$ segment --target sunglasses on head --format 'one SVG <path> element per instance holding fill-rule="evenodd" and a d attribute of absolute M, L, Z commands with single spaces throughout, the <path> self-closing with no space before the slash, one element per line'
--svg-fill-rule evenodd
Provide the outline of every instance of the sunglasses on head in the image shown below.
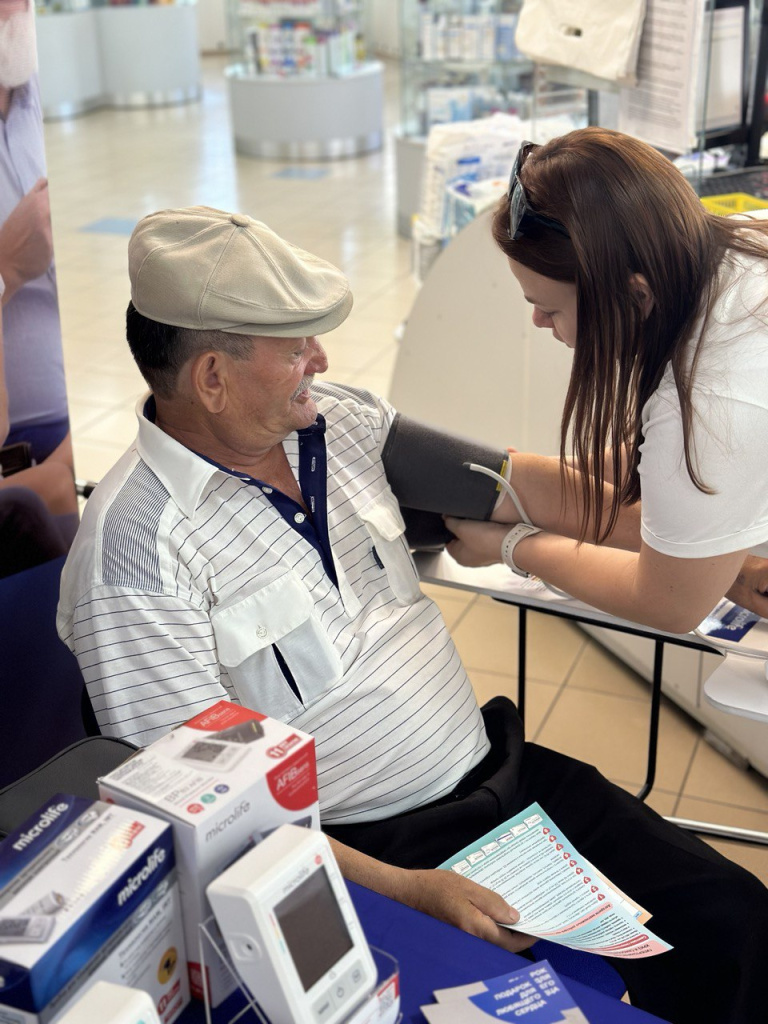
<path fill-rule="evenodd" d="M 535 143 L 524 141 L 521 146 L 516 157 L 510 176 L 507 197 L 509 213 L 508 235 L 511 240 L 517 240 L 526 235 L 526 228 L 533 224 L 549 228 L 556 231 L 566 237 L 570 237 L 567 230 L 560 222 L 537 213 L 530 206 L 523 186 L 519 176 L 523 165 L 532 149 L 537 148 Z"/>

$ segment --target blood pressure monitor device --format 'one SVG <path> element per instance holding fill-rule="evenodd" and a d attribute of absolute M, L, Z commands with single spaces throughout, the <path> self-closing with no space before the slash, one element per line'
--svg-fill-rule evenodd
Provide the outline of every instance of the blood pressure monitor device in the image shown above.
<path fill-rule="evenodd" d="M 366 940 L 328 840 L 322 833 L 286 823 L 237 861 L 207 887 L 207 895 L 236 970 L 272 1024 L 337 1024 L 350 1016 L 376 986 L 377 972 Z"/>

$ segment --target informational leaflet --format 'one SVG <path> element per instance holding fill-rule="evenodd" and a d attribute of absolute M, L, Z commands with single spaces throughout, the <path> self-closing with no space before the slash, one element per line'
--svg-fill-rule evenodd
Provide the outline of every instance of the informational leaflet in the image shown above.
<path fill-rule="evenodd" d="M 498 893 L 520 913 L 516 930 L 574 948 L 620 958 L 643 958 L 666 952 L 673 948 L 644 925 L 650 915 L 611 883 L 579 852 L 536 802 L 522 812 L 463 849 L 442 865 Z"/>
<path fill-rule="evenodd" d="M 531 1024 L 590 1024 L 555 971 L 547 961 L 543 960 L 515 972 L 472 984 L 434 991 L 436 1003 L 420 1007 L 429 1024 L 488 1024 L 489 1020 L 516 1020 L 523 1019 Z"/>
<path fill-rule="evenodd" d="M 637 87 L 621 89 L 618 127 L 623 132 L 637 137 L 654 146 L 677 153 L 687 152 L 695 143 L 695 113 L 704 3 L 687 0 L 648 0 L 637 65 Z"/>
<path fill-rule="evenodd" d="M 752 612 L 723 598 L 697 629 L 696 633 L 715 647 L 730 653 L 742 654 L 768 661 L 768 622 Z"/>

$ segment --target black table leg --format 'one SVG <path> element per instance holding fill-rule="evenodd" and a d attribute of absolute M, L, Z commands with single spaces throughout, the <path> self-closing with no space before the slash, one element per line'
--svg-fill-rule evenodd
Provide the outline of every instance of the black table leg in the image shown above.
<path fill-rule="evenodd" d="M 664 645 L 663 640 L 657 639 L 655 643 L 650 715 L 647 770 L 645 782 L 637 794 L 638 799 L 645 800 L 652 789 L 655 781 L 661 699 L 662 676 Z"/>
<path fill-rule="evenodd" d="M 526 642 L 527 620 L 527 609 L 523 606 L 518 606 L 518 677 L 517 708 L 521 721 L 525 724 L 526 667 Z"/>

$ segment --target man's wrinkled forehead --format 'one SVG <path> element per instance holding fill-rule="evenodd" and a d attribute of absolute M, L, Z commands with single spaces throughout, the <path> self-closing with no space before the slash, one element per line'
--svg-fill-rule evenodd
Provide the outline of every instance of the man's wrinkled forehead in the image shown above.
<path fill-rule="evenodd" d="M 6 20 L 16 13 L 28 10 L 30 0 L 0 0 L 0 20 Z"/>

